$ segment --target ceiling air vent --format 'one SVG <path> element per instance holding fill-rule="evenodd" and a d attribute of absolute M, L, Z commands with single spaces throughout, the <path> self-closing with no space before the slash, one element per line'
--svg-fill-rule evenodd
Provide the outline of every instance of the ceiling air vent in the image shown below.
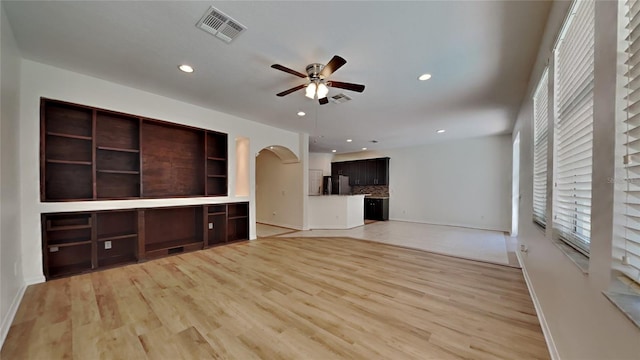
<path fill-rule="evenodd" d="M 334 103 L 338 104 L 346 102 L 351 100 L 351 98 L 345 94 L 343 93 L 341 93 L 330 97 L 330 100 Z"/>
<path fill-rule="evenodd" d="M 246 27 L 214 7 L 210 7 L 196 25 L 199 28 L 207 32 L 228 43 L 232 41 L 246 29 Z"/>

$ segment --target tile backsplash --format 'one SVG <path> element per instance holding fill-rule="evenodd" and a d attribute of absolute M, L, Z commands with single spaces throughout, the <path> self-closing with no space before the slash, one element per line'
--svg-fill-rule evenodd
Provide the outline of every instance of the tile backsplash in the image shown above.
<path fill-rule="evenodd" d="M 370 194 L 376 197 L 389 197 L 389 189 L 388 185 L 373 185 L 369 186 L 352 186 L 352 194 Z"/>

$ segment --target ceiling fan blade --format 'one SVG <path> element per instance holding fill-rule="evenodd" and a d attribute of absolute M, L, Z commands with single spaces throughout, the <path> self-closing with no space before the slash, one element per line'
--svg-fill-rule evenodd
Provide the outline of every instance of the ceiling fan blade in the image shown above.
<path fill-rule="evenodd" d="M 327 97 L 323 97 L 325 98 L 320 98 L 319 100 L 319 104 L 322 105 L 327 104 L 329 102 Z"/>
<path fill-rule="evenodd" d="M 346 64 L 346 60 L 343 58 L 339 56 L 335 55 L 324 67 L 320 73 L 320 77 L 325 78 L 329 77 L 332 73 L 336 71 L 345 64 Z"/>
<path fill-rule="evenodd" d="M 300 85 L 276 94 L 278 97 L 282 97 L 306 87 L 306 84 L 301 84 L 303 85 Z"/>
<path fill-rule="evenodd" d="M 294 70 L 278 64 L 274 64 L 270 67 L 290 74 L 303 78 L 305 78 L 308 76 L 306 75 Z"/>
<path fill-rule="evenodd" d="M 326 84 L 330 87 L 340 88 L 353 91 L 359 92 L 363 92 L 365 88 L 365 85 L 356 84 L 343 82 L 334 81 L 330 81 Z"/>

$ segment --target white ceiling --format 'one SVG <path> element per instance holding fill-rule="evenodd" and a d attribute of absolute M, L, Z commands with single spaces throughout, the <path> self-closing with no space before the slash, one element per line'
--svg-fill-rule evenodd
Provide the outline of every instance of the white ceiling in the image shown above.
<path fill-rule="evenodd" d="M 103 2 L 75 1 L 2 1 L 23 57 L 185 101 L 277 127 L 310 134 L 310 151 L 325 152 L 336 149 L 340 152 L 407 146 L 452 139 L 510 133 L 519 106 L 522 101 L 550 7 L 548 1 L 350 1 L 338 2 L 316 1 L 140 1 L 107 1 Z M 367 89 L 362 94 L 331 88 L 330 95 L 343 92 L 354 99 L 348 103 L 320 105 L 306 98 L 301 90 L 280 99 L 274 94 L 305 82 L 299 78 L 270 68 L 271 64 L 278 63 L 304 73 L 305 65 L 315 62 L 327 63 L 334 54 L 344 57 L 348 62 L 329 79 L 365 84 Z M 194 26 L 211 4 L 249 28 L 228 45 Z M 194 74 L 184 74 L 176 69 L 183 62 L 195 67 Z M 421 83 L 416 76 L 431 72 L 432 79 Z M 446 129 L 446 133 L 437 136 L 436 129 Z M 305 111 L 307 116 L 300 118 L 295 113 Z"/>

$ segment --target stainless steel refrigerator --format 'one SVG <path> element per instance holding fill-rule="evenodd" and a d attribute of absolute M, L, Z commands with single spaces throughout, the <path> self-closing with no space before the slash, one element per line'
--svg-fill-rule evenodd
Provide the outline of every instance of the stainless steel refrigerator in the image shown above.
<path fill-rule="evenodd" d="M 349 177 L 342 175 L 335 176 L 330 176 L 330 184 L 331 194 L 338 195 L 347 195 L 351 194 L 351 188 L 349 184 Z"/>

